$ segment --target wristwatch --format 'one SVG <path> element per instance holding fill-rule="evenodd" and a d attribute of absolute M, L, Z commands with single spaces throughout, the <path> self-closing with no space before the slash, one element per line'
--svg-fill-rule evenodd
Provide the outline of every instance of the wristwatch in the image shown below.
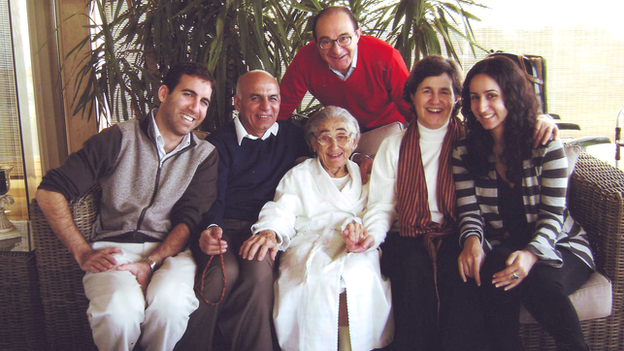
<path fill-rule="evenodd" d="M 152 272 L 155 270 L 156 266 L 156 262 L 149 258 L 150 257 L 145 257 L 143 260 L 143 262 L 147 263 L 149 266 Z"/>

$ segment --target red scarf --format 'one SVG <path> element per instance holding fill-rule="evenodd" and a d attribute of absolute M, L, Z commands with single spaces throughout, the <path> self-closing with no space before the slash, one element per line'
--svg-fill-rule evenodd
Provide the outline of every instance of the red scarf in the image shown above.
<path fill-rule="evenodd" d="M 453 232 L 457 220 L 455 187 L 452 175 L 451 159 L 453 150 L 463 133 L 463 129 L 460 120 L 456 117 L 452 117 L 449 123 L 447 132 L 444 138 L 439 159 L 436 194 L 438 206 L 444 217 L 444 225 L 432 221 L 428 200 L 428 194 L 420 146 L 420 133 L 416 122 L 411 123 L 401 142 L 399 156 L 397 180 L 397 207 L 400 236 L 409 237 L 423 236 L 423 242 L 432 262 L 434 277 L 434 282 L 437 295 L 437 252 L 441 243 L 441 238 Z"/>

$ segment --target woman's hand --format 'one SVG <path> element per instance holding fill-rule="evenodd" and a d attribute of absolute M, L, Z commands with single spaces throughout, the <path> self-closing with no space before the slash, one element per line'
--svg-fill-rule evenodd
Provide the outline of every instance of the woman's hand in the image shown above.
<path fill-rule="evenodd" d="M 477 285 L 481 286 L 480 275 L 480 269 L 482 266 L 486 256 L 479 238 L 475 235 L 474 235 L 467 238 L 464 243 L 464 248 L 458 258 L 458 266 L 460 275 L 463 281 L 467 283 L 467 277 L 475 279 Z"/>
<path fill-rule="evenodd" d="M 366 228 L 361 224 L 354 221 L 347 225 L 343 233 L 343 238 L 346 244 L 347 251 L 356 253 L 365 251 L 369 249 L 374 243 L 374 238 L 368 235 Z"/>
<path fill-rule="evenodd" d="M 252 260 L 257 256 L 258 262 L 263 260 L 268 253 L 274 262 L 278 252 L 278 245 L 275 231 L 269 230 L 263 230 L 257 234 L 253 235 L 243 243 L 239 251 L 239 255 L 241 255 L 243 259 Z"/>
<path fill-rule="evenodd" d="M 527 250 L 514 251 L 508 258 L 506 262 L 507 268 L 493 275 L 493 279 L 492 283 L 498 288 L 503 287 L 505 291 L 509 290 L 519 285 L 522 280 L 527 276 L 535 263 L 539 259 L 534 254 Z"/>

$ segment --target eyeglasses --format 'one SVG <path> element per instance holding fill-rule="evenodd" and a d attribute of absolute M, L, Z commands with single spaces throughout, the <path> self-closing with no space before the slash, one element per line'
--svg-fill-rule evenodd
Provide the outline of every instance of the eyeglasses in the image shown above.
<path fill-rule="evenodd" d="M 350 35 L 343 35 L 338 38 L 339 39 L 334 40 L 325 38 L 320 40 L 318 43 L 320 49 L 323 50 L 328 50 L 332 48 L 334 44 L 335 43 L 336 43 L 341 47 L 348 47 L 352 42 L 352 36 Z"/>
<path fill-rule="evenodd" d="M 331 145 L 334 141 L 340 146 L 344 146 L 351 141 L 353 137 L 353 133 L 341 133 L 334 136 L 330 134 L 326 133 L 319 136 L 315 136 L 318 143 L 323 146 L 327 146 Z"/>

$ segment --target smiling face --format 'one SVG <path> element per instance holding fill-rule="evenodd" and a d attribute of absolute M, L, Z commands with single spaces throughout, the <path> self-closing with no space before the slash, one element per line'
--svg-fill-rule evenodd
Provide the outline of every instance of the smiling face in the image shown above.
<path fill-rule="evenodd" d="M 280 106 L 280 93 L 279 86 L 276 79 L 266 72 L 262 71 L 251 71 L 242 76 L 237 89 L 237 93 L 234 98 L 234 103 L 235 107 L 239 113 L 239 118 L 247 132 L 255 136 L 260 137 L 276 122 Z"/>
<path fill-rule="evenodd" d="M 357 50 L 357 44 L 361 35 L 361 29 L 356 30 L 350 18 L 346 13 L 337 11 L 329 13 L 320 18 L 316 25 L 316 33 L 318 42 L 324 39 L 336 40 L 344 36 L 351 36 L 352 40 L 349 46 L 343 47 L 334 42 L 331 48 L 323 50 L 317 46 L 321 57 L 334 69 L 344 74 L 348 72 Z"/>
<path fill-rule="evenodd" d="M 418 122 L 428 129 L 438 129 L 447 124 L 451 115 L 456 99 L 452 87 L 452 80 L 446 72 L 438 76 L 431 76 L 424 79 L 418 86 L 415 92 L 410 96 L 417 115 Z"/>
<path fill-rule="evenodd" d="M 494 79 L 485 74 L 478 74 L 473 77 L 469 84 L 471 111 L 485 130 L 489 130 L 493 133 L 500 133 L 503 129 L 504 122 L 508 114 L 508 112 L 505 106 L 502 91 L 500 87 Z"/>
<path fill-rule="evenodd" d="M 330 118 L 319 123 L 317 131 L 311 143 L 313 150 L 317 155 L 324 169 L 328 172 L 331 177 L 344 177 L 347 173 L 346 168 L 346 164 L 355 147 L 355 138 L 349 131 L 346 124 L 338 118 Z M 328 135 L 331 135 L 331 141 L 322 145 L 317 141 Z M 336 140 L 345 135 L 350 135 L 350 139 L 340 145 Z"/>
<path fill-rule="evenodd" d="M 209 106 L 212 92 L 212 87 L 211 83 L 196 76 L 192 76 L 183 74 L 173 91 L 169 91 L 166 85 L 162 85 L 158 90 L 158 94 L 161 104 L 155 118 L 157 124 L 160 132 L 165 140 L 166 147 L 171 145 L 176 146 L 184 136 L 199 126 L 206 116 L 207 110 Z"/>

